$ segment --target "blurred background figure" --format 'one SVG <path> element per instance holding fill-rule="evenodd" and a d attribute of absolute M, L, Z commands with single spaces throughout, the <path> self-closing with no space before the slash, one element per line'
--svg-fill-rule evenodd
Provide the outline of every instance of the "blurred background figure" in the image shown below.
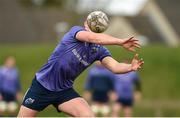
<path fill-rule="evenodd" d="M 16 67 L 16 61 L 14 57 L 10 56 L 6 58 L 3 66 L 0 67 L 0 114 L 1 116 L 4 115 L 5 112 L 8 112 L 9 116 L 13 116 L 17 115 L 15 114 L 18 107 L 18 101 L 22 100 L 21 99 L 21 92 L 20 94 L 21 89 L 19 79 L 19 73 L 17 68 Z"/>
<path fill-rule="evenodd" d="M 140 78 L 138 76 L 137 72 L 128 72 L 130 73 L 123 74 L 119 74 L 115 75 L 114 86 L 114 88 L 116 96 L 115 102 L 112 106 L 112 116 L 114 117 L 118 117 L 120 114 L 121 110 L 123 110 L 125 118 L 126 117 L 131 117 L 132 115 L 132 109 L 134 102 L 135 101 L 139 101 L 141 97 L 141 87 Z"/>
<path fill-rule="evenodd" d="M 102 66 L 100 62 L 96 62 L 96 65 L 90 69 L 85 85 L 85 89 L 86 91 L 84 93 L 84 98 L 89 101 L 90 104 L 92 109 L 96 116 L 108 116 L 110 112 L 109 101 L 109 94 L 112 92 L 113 88 L 113 81 L 114 75 L 112 73 Z"/>

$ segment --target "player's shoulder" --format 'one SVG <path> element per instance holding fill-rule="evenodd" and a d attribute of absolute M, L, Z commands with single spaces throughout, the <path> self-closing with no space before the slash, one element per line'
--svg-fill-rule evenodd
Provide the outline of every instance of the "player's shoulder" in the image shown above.
<path fill-rule="evenodd" d="M 81 26 L 75 26 L 71 27 L 71 28 L 67 34 L 71 36 L 75 39 L 76 38 L 76 34 L 80 31 L 85 31 L 85 28 Z"/>
<path fill-rule="evenodd" d="M 70 30 L 70 31 L 79 30 L 84 30 L 86 29 L 82 26 L 72 26 Z"/>
<path fill-rule="evenodd" d="M 73 28 L 84 28 L 84 27 L 79 25 L 74 25 L 76 26 L 72 26 L 71 30 Z"/>
<path fill-rule="evenodd" d="M 76 41 L 74 42 L 77 42 L 77 40 L 72 40 L 75 39 L 76 39 L 76 34 L 80 31 L 85 30 L 85 28 L 81 26 L 74 26 L 70 28 L 69 31 L 65 34 L 60 42 L 63 43 L 72 42 Z"/>

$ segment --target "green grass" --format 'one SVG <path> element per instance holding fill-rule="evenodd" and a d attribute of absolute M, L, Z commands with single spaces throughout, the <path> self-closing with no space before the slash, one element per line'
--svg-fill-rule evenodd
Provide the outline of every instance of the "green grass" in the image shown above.
<path fill-rule="evenodd" d="M 140 50 L 138 52 L 145 62 L 143 69 L 139 71 L 140 76 L 142 81 L 143 95 L 143 100 L 147 100 L 151 102 L 164 100 L 165 101 L 174 101 L 175 104 L 180 98 L 180 77 L 180 47 L 176 48 L 172 48 L 161 45 L 152 45 L 150 46 L 144 47 Z M 47 59 L 53 50 L 54 50 L 55 44 L 40 44 L 42 45 L 37 44 L 33 45 L 34 44 L 24 45 L 0 45 L 0 63 L 1 65 L 4 59 L 7 55 L 14 55 L 17 60 L 17 65 L 21 73 L 21 82 L 24 93 L 30 85 L 36 71 L 45 63 L 46 63 Z M 180 107 L 174 108 L 168 108 L 168 106 L 164 106 L 163 108 L 159 107 L 148 106 L 144 107 L 140 105 L 135 106 L 134 111 L 135 109 L 134 116 L 157 116 L 156 109 L 160 109 L 161 115 L 166 116 L 180 116 Z M 113 56 L 119 61 L 121 61 L 126 58 L 132 58 L 134 54 L 130 53 L 119 47 L 115 46 L 109 46 L 110 51 L 111 51 Z M 83 89 L 83 84 L 87 73 L 87 69 L 77 78 L 74 85 L 76 90 L 82 95 Z M 49 107 L 37 116 L 65 116 L 61 112 L 59 115 L 53 107 Z M 161 105 L 161 102 L 158 103 Z"/>

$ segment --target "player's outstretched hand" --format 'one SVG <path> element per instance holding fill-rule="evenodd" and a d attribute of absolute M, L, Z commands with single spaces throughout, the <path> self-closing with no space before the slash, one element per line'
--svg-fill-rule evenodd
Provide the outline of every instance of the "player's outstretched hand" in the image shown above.
<path fill-rule="evenodd" d="M 136 38 L 132 37 L 130 38 L 124 39 L 121 45 L 122 45 L 122 47 L 130 51 L 135 52 L 136 51 L 135 48 L 140 48 L 140 46 L 139 42 Z"/>
<path fill-rule="evenodd" d="M 131 63 L 131 67 L 133 71 L 135 71 L 141 68 L 144 63 L 143 59 L 138 59 L 138 54 L 135 54 L 135 55 Z"/>

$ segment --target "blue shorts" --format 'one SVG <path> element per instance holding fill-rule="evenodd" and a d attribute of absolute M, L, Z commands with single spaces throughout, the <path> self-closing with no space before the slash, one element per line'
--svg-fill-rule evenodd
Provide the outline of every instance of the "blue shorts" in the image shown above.
<path fill-rule="evenodd" d="M 116 101 L 119 103 L 124 107 L 132 107 L 133 105 L 133 101 L 134 103 L 133 99 L 129 98 L 120 98 Z"/>
<path fill-rule="evenodd" d="M 35 79 L 34 79 L 30 88 L 27 92 L 24 98 L 22 105 L 26 107 L 37 111 L 41 111 L 47 107 L 48 105 L 52 105 L 60 112 L 58 109 L 58 105 L 59 105 L 65 102 L 75 98 L 80 97 L 80 95 L 72 88 L 67 89 L 59 92 L 56 92 L 50 91 L 45 88 Z"/>
<path fill-rule="evenodd" d="M 93 91 L 92 94 L 92 100 L 95 102 L 103 103 L 107 103 L 109 100 L 108 96 L 108 92 L 106 91 Z"/>

